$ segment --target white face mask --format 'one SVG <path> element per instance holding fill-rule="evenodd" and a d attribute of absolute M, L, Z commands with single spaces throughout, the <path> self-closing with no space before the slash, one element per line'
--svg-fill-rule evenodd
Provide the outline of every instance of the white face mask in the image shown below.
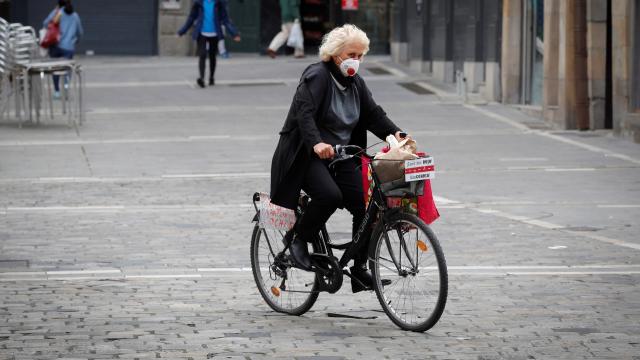
<path fill-rule="evenodd" d="M 350 58 L 343 60 L 340 58 L 342 61 L 339 67 L 344 76 L 346 76 L 350 77 L 355 76 L 359 68 L 360 61 L 356 59 Z"/>

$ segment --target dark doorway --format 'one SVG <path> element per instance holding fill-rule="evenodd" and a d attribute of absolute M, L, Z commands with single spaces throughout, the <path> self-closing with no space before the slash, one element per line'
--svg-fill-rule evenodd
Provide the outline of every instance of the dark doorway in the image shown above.
<path fill-rule="evenodd" d="M 260 21 L 261 9 L 259 0 L 229 0 L 228 3 L 230 17 L 240 33 L 242 38 L 241 42 L 236 43 L 229 37 L 225 40 L 225 44 L 231 52 L 255 52 L 259 51 L 260 45 Z"/>
<path fill-rule="evenodd" d="M 607 0 L 606 42 L 605 87 L 605 116 L 604 127 L 607 129 L 612 129 L 613 125 L 613 108 L 612 85 L 612 3 L 613 0 Z"/>
<path fill-rule="evenodd" d="M 310 52 L 314 52 L 320 45 L 323 37 L 325 33 L 331 30 L 332 26 L 327 26 L 328 24 L 332 24 L 331 15 L 330 2 L 314 0 L 302 0 L 300 9 L 302 18 L 302 25 L 305 41 L 305 47 L 311 48 Z"/>
<path fill-rule="evenodd" d="M 473 41 L 469 41 L 468 37 L 475 35 L 469 28 L 469 24 L 472 23 L 475 25 L 475 8 L 474 4 L 475 0 L 471 1 L 467 0 L 459 0 L 453 2 L 453 51 L 454 71 L 464 71 L 464 64 L 468 47 L 473 44 Z"/>
<path fill-rule="evenodd" d="M 8 21 L 10 21 L 10 8 L 11 4 L 10 1 L 6 0 L 0 0 L 0 17 Z"/>

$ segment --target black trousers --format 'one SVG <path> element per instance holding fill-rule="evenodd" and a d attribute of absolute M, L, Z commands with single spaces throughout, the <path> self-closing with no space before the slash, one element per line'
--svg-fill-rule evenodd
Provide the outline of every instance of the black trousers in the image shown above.
<path fill-rule="evenodd" d="M 302 189 L 312 198 L 296 229 L 303 240 L 311 242 L 338 207 L 345 208 L 353 215 L 352 235 L 356 232 L 365 214 L 361 172 L 358 161 L 354 159 L 340 162 L 332 169 L 327 168 L 330 161 L 320 159 L 314 154 L 309 162 L 307 170 L 305 174 Z M 366 245 L 354 260 L 358 264 L 365 264 L 367 255 L 367 249 Z"/>
<path fill-rule="evenodd" d="M 205 70 L 205 63 L 207 56 L 209 57 L 210 73 L 210 79 L 213 79 L 215 71 L 216 65 L 216 57 L 218 40 L 218 36 L 210 37 L 206 37 L 202 35 L 199 35 L 197 41 L 197 53 L 199 57 L 199 78 L 204 80 Z"/>

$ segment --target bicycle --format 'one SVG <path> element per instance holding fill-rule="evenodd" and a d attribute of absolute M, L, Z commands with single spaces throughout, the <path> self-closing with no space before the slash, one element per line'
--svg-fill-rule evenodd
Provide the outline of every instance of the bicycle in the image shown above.
<path fill-rule="evenodd" d="M 342 244 L 332 243 L 325 225 L 311 244 L 313 251 L 311 255 L 312 271 L 307 271 L 297 268 L 288 251 L 293 235 L 293 230 L 286 231 L 261 227 L 259 220 L 260 212 L 257 203 L 260 199 L 260 193 L 254 193 L 253 200 L 256 213 L 252 221 L 257 221 L 253 231 L 251 245 L 251 262 L 252 270 L 259 292 L 268 305 L 277 312 L 293 315 L 301 315 L 311 309 L 321 292 L 335 293 L 341 288 L 344 275 L 353 278 L 345 267 L 362 246 L 368 246 L 368 260 L 373 278 L 373 289 L 385 313 L 398 326 L 404 330 L 424 332 L 436 324 L 444 311 L 448 289 L 448 279 L 446 263 L 441 247 L 435 235 L 428 225 L 418 217 L 387 205 L 386 196 L 415 196 L 419 192 L 420 182 L 404 183 L 404 178 L 397 182 L 380 184 L 375 167 L 370 161 L 374 189 L 364 217 L 352 241 Z M 363 149 L 355 145 L 339 146 L 335 147 L 336 157 L 332 164 L 361 155 L 374 159 Z M 301 194 L 295 216 L 300 219 L 309 201 L 309 196 Z M 345 250 L 338 261 L 332 250 Z"/>

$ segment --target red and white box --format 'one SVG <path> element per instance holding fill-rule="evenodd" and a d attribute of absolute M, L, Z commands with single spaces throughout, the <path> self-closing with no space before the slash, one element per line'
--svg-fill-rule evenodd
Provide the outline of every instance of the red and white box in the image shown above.
<path fill-rule="evenodd" d="M 433 157 L 428 156 L 413 160 L 405 160 L 405 181 L 408 182 L 412 181 L 429 180 L 433 179 L 435 176 L 435 167 Z"/>

